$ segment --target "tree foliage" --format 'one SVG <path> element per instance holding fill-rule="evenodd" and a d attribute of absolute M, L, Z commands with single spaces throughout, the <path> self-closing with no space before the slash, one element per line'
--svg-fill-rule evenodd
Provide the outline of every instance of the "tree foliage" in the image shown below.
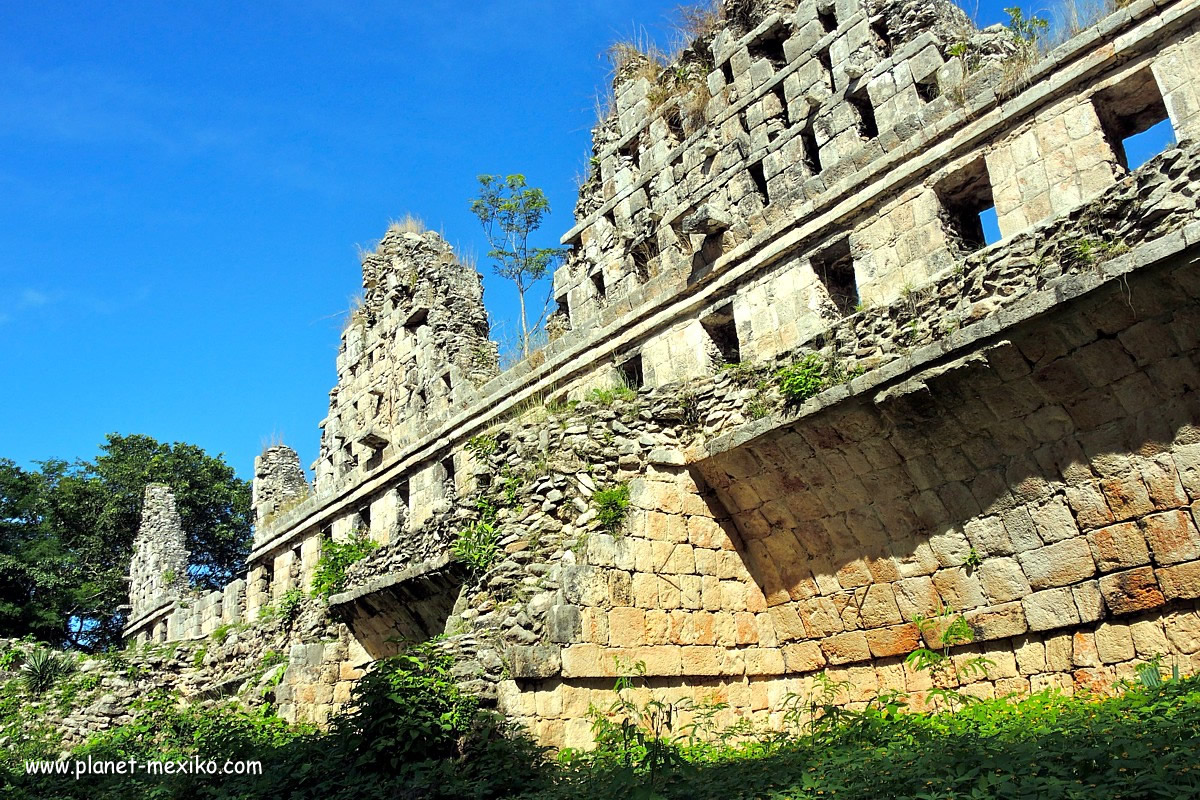
<path fill-rule="evenodd" d="M 9 460 L 0 460 L 0 635 L 20 636 L 29 634 L 54 643 L 92 650 L 119 643 L 125 616 L 118 609 L 127 603 L 126 576 L 146 483 L 165 483 L 173 490 L 191 554 L 190 579 L 195 586 L 212 590 L 225 584 L 245 562 L 251 538 L 250 488 L 220 456 L 208 456 L 201 448 L 185 443 L 165 444 L 148 436 L 110 434 L 94 461 L 45 461 L 36 472 L 24 470 Z"/>
<path fill-rule="evenodd" d="M 520 307 L 521 345 L 522 358 L 529 355 L 532 338 L 545 319 L 546 302 L 531 326 L 528 319 L 526 295 L 536 282 L 544 278 L 562 253 L 560 248 L 540 248 L 531 246 L 530 237 L 541 225 L 546 214 L 550 213 L 549 202 L 541 188 L 527 187 L 524 175 L 515 174 L 505 177 L 498 175 L 479 175 L 480 195 L 471 201 L 471 210 L 480 220 L 491 249 L 488 255 L 494 262 L 494 273 L 515 283 Z"/>

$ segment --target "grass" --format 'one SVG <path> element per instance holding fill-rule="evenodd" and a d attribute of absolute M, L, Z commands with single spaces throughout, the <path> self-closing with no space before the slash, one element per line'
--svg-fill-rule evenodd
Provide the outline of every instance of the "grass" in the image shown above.
<path fill-rule="evenodd" d="M 400 220 L 389 220 L 387 231 L 388 234 L 403 234 L 408 233 L 423 234 L 429 230 L 422 219 L 410 213 L 406 213 Z"/>

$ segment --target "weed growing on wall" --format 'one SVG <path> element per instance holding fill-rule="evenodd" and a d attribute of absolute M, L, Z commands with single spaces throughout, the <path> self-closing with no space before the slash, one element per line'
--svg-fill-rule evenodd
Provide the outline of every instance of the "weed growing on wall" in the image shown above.
<path fill-rule="evenodd" d="M 461 529 L 452 547 L 452 553 L 456 559 L 466 564 L 476 573 L 486 572 L 499 555 L 499 531 L 493 523 L 481 520 Z"/>
<path fill-rule="evenodd" d="M 597 512 L 597 520 L 606 531 L 614 533 L 621 529 L 627 516 L 630 503 L 629 498 L 629 489 L 627 484 L 622 484 L 598 490 L 592 496 L 593 504 Z"/>
<path fill-rule="evenodd" d="M 331 595 L 344 589 L 346 582 L 346 572 L 350 565 L 365 558 L 378 548 L 378 544 L 364 532 L 360 531 L 346 541 L 340 542 L 329 539 L 322 541 L 321 553 L 312 578 L 312 596 L 326 599 Z"/>

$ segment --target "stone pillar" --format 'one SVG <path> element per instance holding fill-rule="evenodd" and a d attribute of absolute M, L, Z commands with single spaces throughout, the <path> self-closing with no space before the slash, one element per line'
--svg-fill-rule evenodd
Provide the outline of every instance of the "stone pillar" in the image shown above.
<path fill-rule="evenodd" d="M 255 459 L 255 474 L 252 501 L 254 507 L 256 531 L 261 531 L 271 516 L 293 507 L 309 495 L 309 486 L 298 455 L 293 449 L 284 445 L 275 445 L 267 449 Z"/>
<path fill-rule="evenodd" d="M 159 484 L 151 484 L 146 487 L 139 529 L 135 537 L 130 568 L 130 590 L 131 619 L 135 621 L 142 616 L 183 595 L 187 590 L 188 550 L 180 516 L 176 510 L 175 499 L 169 487 Z"/>

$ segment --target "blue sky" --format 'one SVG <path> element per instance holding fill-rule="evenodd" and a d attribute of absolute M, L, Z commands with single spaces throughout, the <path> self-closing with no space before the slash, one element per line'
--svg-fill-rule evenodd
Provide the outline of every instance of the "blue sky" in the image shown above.
<path fill-rule="evenodd" d="M 106 432 L 142 433 L 223 453 L 244 478 L 266 439 L 279 437 L 299 450 L 306 465 L 315 457 L 344 313 L 361 282 L 355 247 L 381 237 L 388 221 L 412 213 L 479 258 L 492 319 L 514 317 L 515 295 L 486 267 L 486 244 L 468 206 L 479 172 L 521 172 L 548 193 L 554 212 L 542 231 L 547 246 L 572 224 L 576 177 L 586 165 L 596 92 L 606 81 L 605 47 L 641 26 L 661 40 L 673 1 L 631 0 L 376 3 L 369 0 L 269 0 L 252 3 L 9 3 L 0 14 L 0 409 L 0 455 L 27 464 L 40 459 L 92 457 Z M 978 13 L 985 24 L 1001 19 L 1000 4 L 987 1 Z"/>

